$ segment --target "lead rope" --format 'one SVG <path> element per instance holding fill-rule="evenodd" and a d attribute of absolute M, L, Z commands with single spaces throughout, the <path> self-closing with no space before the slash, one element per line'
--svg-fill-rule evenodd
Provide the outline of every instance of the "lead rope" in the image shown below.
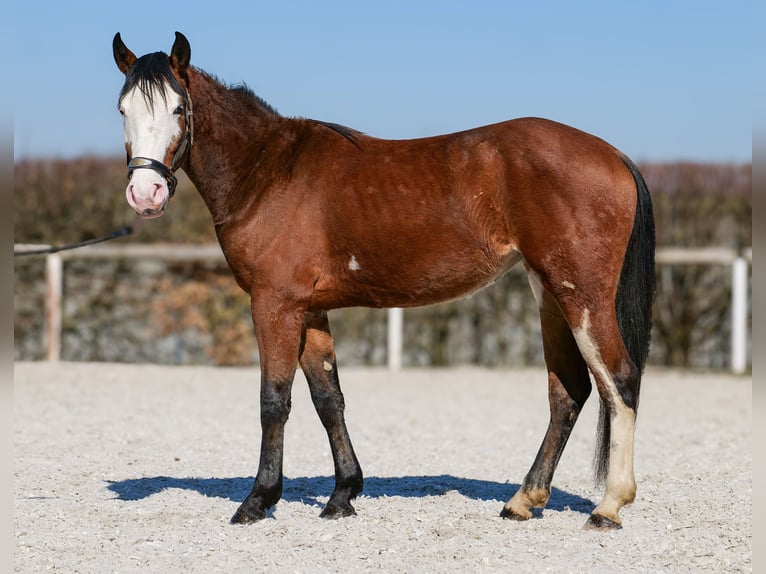
<path fill-rule="evenodd" d="M 87 246 L 123 237 L 134 233 L 134 225 L 129 225 L 120 228 L 107 235 L 79 242 L 47 247 L 32 249 L 26 249 L 22 248 L 18 250 L 14 246 L 14 257 L 30 256 L 35 255 L 46 255 Z"/>

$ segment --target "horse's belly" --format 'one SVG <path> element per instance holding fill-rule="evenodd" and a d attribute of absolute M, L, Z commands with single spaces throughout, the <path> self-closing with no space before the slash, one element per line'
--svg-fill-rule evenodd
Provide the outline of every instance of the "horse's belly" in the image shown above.
<path fill-rule="evenodd" d="M 322 309 L 357 306 L 380 308 L 421 306 L 448 301 L 465 297 L 496 280 L 522 259 L 521 252 L 511 250 L 501 256 L 490 258 L 484 254 L 480 257 L 442 257 L 429 262 L 402 258 L 398 263 L 366 261 L 364 257 L 350 253 L 343 272 L 322 279 L 316 284 L 311 303 L 311 308 Z"/>

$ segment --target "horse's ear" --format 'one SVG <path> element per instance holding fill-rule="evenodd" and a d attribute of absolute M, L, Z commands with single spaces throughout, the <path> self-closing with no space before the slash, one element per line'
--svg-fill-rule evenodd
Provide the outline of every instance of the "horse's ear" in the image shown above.
<path fill-rule="evenodd" d="M 122 40 L 119 32 L 114 36 L 113 43 L 113 55 L 118 68 L 125 74 L 137 59 L 134 53 L 126 47 Z"/>
<path fill-rule="evenodd" d="M 183 74 L 189 65 L 191 52 L 189 41 L 187 39 L 182 33 L 175 31 L 175 40 L 171 50 L 170 59 L 171 66 L 177 70 L 178 72 Z"/>

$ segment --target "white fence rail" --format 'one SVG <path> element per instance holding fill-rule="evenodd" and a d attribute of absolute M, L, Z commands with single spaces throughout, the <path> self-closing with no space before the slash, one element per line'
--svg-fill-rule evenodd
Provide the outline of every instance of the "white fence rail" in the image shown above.
<path fill-rule="evenodd" d="M 218 245 L 189 246 L 154 244 L 131 244 L 127 245 L 98 245 L 76 250 L 46 255 L 46 313 L 45 336 L 46 360 L 59 361 L 61 353 L 61 325 L 64 261 L 70 259 L 158 259 L 166 261 L 211 261 L 224 263 L 225 259 Z M 747 371 L 748 329 L 748 271 L 752 261 L 752 248 L 748 248 L 741 253 L 729 248 L 657 248 L 656 265 L 675 265 L 696 264 L 730 266 L 732 276 L 730 368 L 733 372 L 741 374 Z M 388 367 L 393 370 L 401 369 L 403 338 L 403 309 L 388 309 Z M 48 246 L 16 244 L 14 252 L 43 248 Z"/>

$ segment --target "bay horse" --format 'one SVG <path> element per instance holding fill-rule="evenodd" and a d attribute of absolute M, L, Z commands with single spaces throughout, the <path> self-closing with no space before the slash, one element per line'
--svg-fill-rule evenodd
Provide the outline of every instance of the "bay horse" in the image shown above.
<path fill-rule="evenodd" d="M 549 500 L 553 474 L 572 429 L 591 390 L 591 372 L 601 400 L 595 466 L 596 478 L 606 484 L 603 496 L 585 525 L 595 529 L 620 528 L 619 509 L 634 500 L 636 489 L 633 466 L 634 431 L 641 378 L 649 346 L 654 285 L 654 222 L 648 188 L 634 163 L 611 145 L 577 129 L 539 118 L 522 118 L 437 137 L 395 141 L 374 138 L 338 124 L 283 116 L 244 86 L 229 86 L 190 64 L 190 43 L 177 31 L 170 54 L 155 52 L 137 58 L 116 33 L 113 42 L 114 60 L 126 77 L 119 97 L 128 161 L 127 202 L 145 219 L 162 216 L 176 187 L 175 170 L 186 171 L 210 211 L 221 248 L 239 286 L 248 293 L 260 358 L 260 459 L 254 486 L 231 520 L 234 524 L 260 521 L 282 496 L 284 428 L 291 408 L 291 388 L 298 364 L 308 380 L 312 401 L 330 440 L 336 485 L 320 516 L 334 518 L 355 514 L 351 501 L 362 491 L 363 475 L 347 431 L 328 310 L 354 305 L 377 308 L 421 306 L 466 296 L 498 278 L 522 261 L 539 308 L 548 381 L 550 420 L 542 445 L 522 484 L 502 509 L 501 517 L 526 521 Z"/>

